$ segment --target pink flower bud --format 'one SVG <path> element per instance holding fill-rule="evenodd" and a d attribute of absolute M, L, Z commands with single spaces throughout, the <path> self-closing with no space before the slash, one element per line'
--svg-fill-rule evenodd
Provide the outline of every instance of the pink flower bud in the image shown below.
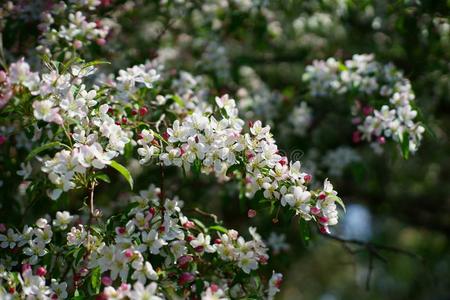
<path fill-rule="evenodd" d="M 254 218 L 256 216 L 257 212 L 255 210 L 251 209 L 249 209 L 247 213 L 248 218 Z"/>
<path fill-rule="evenodd" d="M 131 249 L 126 249 L 124 253 L 125 257 L 130 258 L 132 257 L 134 253 L 133 252 Z"/>
<path fill-rule="evenodd" d="M 188 255 L 184 255 L 179 258 L 178 257 L 177 263 L 179 267 L 184 269 L 185 268 L 187 267 L 189 263 L 193 261 L 193 260 L 192 256 Z"/>
<path fill-rule="evenodd" d="M 96 40 L 96 44 L 100 46 L 102 46 L 106 44 L 106 40 L 104 38 L 100 38 Z"/>
<path fill-rule="evenodd" d="M 47 274 L 47 270 L 44 267 L 40 266 L 42 267 L 38 267 L 36 271 L 36 275 L 43 277 Z"/>
<path fill-rule="evenodd" d="M 149 213 L 153 216 L 155 215 L 156 209 L 154 207 L 150 207 L 149 209 Z"/>
<path fill-rule="evenodd" d="M 190 229 L 195 227 L 195 226 L 194 222 L 190 221 L 187 221 L 187 222 L 183 224 L 183 227 L 186 229 Z"/>
<path fill-rule="evenodd" d="M 202 246 L 198 246 L 195 248 L 193 249 L 198 253 L 202 253 L 204 251 L 204 247 Z"/>
<path fill-rule="evenodd" d="M 83 45 L 83 43 L 79 40 L 75 40 L 73 43 L 73 47 L 76 49 L 80 49 Z"/>
<path fill-rule="evenodd" d="M 222 243 L 221 239 L 218 238 L 214 240 L 214 244 L 221 244 Z"/>
<path fill-rule="evenodd" d="M 320 226 L 319 229 L 322 234 L 329 234 L 330 232 L 328 226 Z"/>
<path fill-rule="evenodd" d="M 84 277 L 88 274 L 89 270 L 87 268 L 83 267 L 84 268 L 81 268 L 79 272 L 82 277 Z"/>
<path fill-rule="evenodd" d="M 0 145 L 4 144 L 6 141 L 7 140 L 5 136 L 1 135 L 0 136 Z"/>
<path fill-rule="evenodd" d="M 23 264 L 21 268 L 22 269 L 22 273 L 26 272 L 26 271 L 31 269 L 31 265 L 27 263 L 25 264 Z"/>
<path fill-rule="evenodd" d="M 7 76 L 5 72 L 2 70 L 0 70 L 0 83 L 2 83 L 6 81 L 7 80 Z"/>
<path fill-rule="evenodd" d="M 328 222 L 329 219 L 327 217 L 323 216 L 321 217 L 319 217 L 318 220 L 319 222 L 324 224 Z"/>
<path fill-rule="evenodd" d="M 382 145 L 386 143 L 386 140 L 384 136 L 379 136 L 377 140 L 380 145 Z"/>
<path fill-rule="evenodd" d="M 304 179 L 305 183 L 310 183 L 312 179 L 312 176 L 310 174 L 306 174 L 303 179 Z"/>
<path fill-rule="evenodd" d="M 313 215 L 317 215 L 320 214 L 321 210 L 320 208 L 315 207 L 311 207 L 310 211 Z"/>
<path fill-rule="evenodd" d="M 139 112 L 140 116 L 143 116 L 147 114 L 148 112 L 148 108 L 144 106 L 140 108 L 139 107 Z"/>
<path fill-rule="evenodd" d="M 211 283 L 210 288 L 213 293 L 215 293 L 219 290 L 219 286 L 213 283 Z"/>
<path fill-rule="evenodd" d="M 373 107 L 369 106 L 364 106 L 362 110 L 364 115 L 367 116 L 371 114 L 372 114 L 373 111 Z"/>
<path fill-rule="evenodd" d="M 102 276 L 101 281 L 103 285 L 108 286 L 112 285 L 113 280 L 112 282 L 112 280 L 109 276 L 105 275 L 106 276 Z"/>
<path fill-rule="evenodd" d="M 359 143 L 361 140 L 361 133 L 358 131 L 354 131 L 352 135 L 352 139 L 353 143 Z"/>
<path fill-rule="evenodd" d="M 162 137 L 165 138 L 163 139 L 167 141 L 169 137 L 170 136 L 168 132 L 164 132 L 162 135 Z"/>
<path fill-rule="evenodd" d="M 6 225 L 4 223 L 0 223 L 0 232 L 5 232 L 6 230 Z"/>
<path fill-rule="evenodd" d="M 194 281 L 195 277 L 193 274 L 186 272 L 180 276 L 178 281 L 179 285 L 184 285 L 193 281 Z"/>
<path fill-rule="evenodd" d="M 124 227 L 116 227 L 116 233 L 120 235 L 122 235 L 126 233 L 126 228 Z"/>
<path fill-rule="evenodd" d="M 326 198 L 326 194 L 323 192 L 321 193 L 320 193 L 318 197 L 320 200 L 324 200 Z"/>
<path fill-rule="evenodd" d="M 97 295 L 95 299 L 98 300 L 108 300 L 108 296 L 104 293 L 99 293 L 101 294 Z"/>

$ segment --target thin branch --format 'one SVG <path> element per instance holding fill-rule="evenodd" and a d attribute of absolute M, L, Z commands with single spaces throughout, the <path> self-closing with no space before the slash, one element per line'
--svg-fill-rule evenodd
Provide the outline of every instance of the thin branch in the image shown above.
<path fill-rule="evenodd" d="M 220 223 L 217 216 L 215 214 L 209 213 L 206 212 L 198 208 L 193 208 L 192 211 L 197 213 L 203 216 L 208 217 L 213 219 L 213 220 L 216 224 L 220 224 Z"/>
<path fill-rule="evenodd" d="M 354 257 L 357 253 L 367 252 L 369 256 L 368 269 L 366 280 L 366 290 L 370 290 L 370 284 L 374 267 L 374 259 L 377 259 L 382 262 L 386 264 L 388 263 L 388 260 L 380 254 L 380 251 L 384 251 L 406 256 L 416 259 L 423 263 L 424 262 L 423 258 L 419 255 L 413 252 L 403 249 L 397 247 L 384 245 L 375 243 L 368 241 L 359 240 L 355 239 L 347 239 L 336 236 L 329 234 L 319 233 L 323 236 L 327 238 L 341 243 L 344 248 Z M 352 249 L 349 245 L 353 245 L 360 246 L 360 249 Z"/>
<path fill-rule="evenodd" d="M 348 244 L 352 244 L 364 247 L 364 248 L 368 248 L 372 251 L 381 250 L 394 253 L 403 255 L 423 261 L 423 258 L 419 255 L 413 252 L 397 247 L 384 245 L 367 241 L 360 240 L 354 239 L 346 239 L 336 236 L 329 234 L 321 234 L 321 235 L 327 238 L 343 243 Z M 379 259 L 386 262 L 386 259 L 381 256 L 380 255 Z"/>

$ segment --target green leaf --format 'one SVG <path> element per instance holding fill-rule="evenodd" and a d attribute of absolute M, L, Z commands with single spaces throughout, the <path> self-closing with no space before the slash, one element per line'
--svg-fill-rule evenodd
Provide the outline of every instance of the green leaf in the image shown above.
<path fill-rule="evenodd" d="M 92 66 L 103 64 L 109 64 L 111 63 L 107 61 L 95 60 L 93 61 L 92 61 L 83 65 L 83 69 L 88 68 Z"/>
<path fill-rule="evenodd" d="M 201 171 L 202 162 L 197 158 L 196 158 L 193 163 L 191 167 L 191 169 L 194 175 L 197 177 L 200 175 Z"/>
<path fill-rule="evenodd" d="M 309 242 L 311 238 L 310 233 L 309 223 L 305 220 L 302 218 L 300 218 L 299 225 L 300 234 L 302 239 L 304 246 L 308 246 Z"/>
<path fill-rule="evenodd" d="M 408 132 L 404 132 L 404 133 L 401 139 L 401 147 L 402 155 L 404 159 L 408 159 L 409 157 L 409 136 Z"/>
<path fill-rule="evenodd" d="M 99 269 L 98 267 L 94 269 L 91 276 L 91 285 L 96 294 L 98 294 L 100 291 L 101 281 L 100 274 L 101 276 L 100 267 Z"/>
<path fill-rule="evenodd" d="M 327 196 L 327 198 L 331 198 L 341 206 L 344 211 L 345 214 L 346 212 L 346 210 L 345 205 L 341 198 L 335 195 L 331 195 Z"/>
<path fill-rule="evenodd" d="M 204 224 L 204 223 L 197 219 L 192 219 L 192 220 L 198 227 L 202 229 L 202 232 L 206 232 L 207 230 L 205 225 Z"/>
<path fill-rule="evenodd" d="M 111 181 L 108 175 L 104 173 L 96 173 L 94 177 L 96 179 L 98 179 L 107 183 L 111 183 Z"/>
<path fill-rule="evenodd" d="M 30 160 L 40 153 L 44 151 L 55 147 L 60 146 L 69 147 L 59 142 L 52 142 L 43 145 L 39 147 L 34 149 L 30 152 L 26 158 L 26 162 Z"/>
<path fill-rule="evenodd" d="M 127 168 L 120 164 L 115 161 L 111 161 L 110 166 L 115 169 L 126 179 L 130 186 L 131 190 L 133 190 L 133 179 L 130 173 Z"/>
<path fill-rule="evenodd" d="M 184 107 L 185 107 L 185 104 L 183 100 L 180 96 L 176 95 L 173 95 L 172 98 L 179 106 Z"/>
<path fill-rule="evenodd" d="M 228 234 L 228 230 L 225 228 L 219 225 L 213 225 L 215 226 L 211 226 L 210 225 L 209 230 L 215 230 L 226 234 L 227 232 Z"/>

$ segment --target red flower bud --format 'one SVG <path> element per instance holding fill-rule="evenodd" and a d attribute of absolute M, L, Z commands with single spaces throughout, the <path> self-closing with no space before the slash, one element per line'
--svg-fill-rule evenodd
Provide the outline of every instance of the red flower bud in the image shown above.
<path fill-rule="evenodd" d="M 184 285 L 186 284 L 194 281 L 195 277 L 193 274 L 186 272 L 180 276 L 178 281 L 179 285 Z"/>
<path fill-rule="evenodd" d="M 40 266 L 42 267 L 38 267 L 36 271 L 36 275 L 43 277 L 47 274 L 47 270 L 44 267 Z"/>
<path fill-rule="evenodd" d="M 140 108 L 139 107 L 139 112 L 140 116 L 143 116 L 147 114 L 148 112 L 148 108 L 144 106 Z"/>

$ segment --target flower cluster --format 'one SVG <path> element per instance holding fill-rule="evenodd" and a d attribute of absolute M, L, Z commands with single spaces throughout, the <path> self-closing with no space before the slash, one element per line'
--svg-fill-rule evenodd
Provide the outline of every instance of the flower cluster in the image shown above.
<path fill-rule="evenodd" d="M 353 163 L 360 162 L 362 159 L 360 155 L 356 151 L 349 147 L 345 146 L 341 146 L 336 149 L 328 151 L 324 156 L 321 163 L 328 171 L 330 175 L 338 177 L 342 175 L 346 167 Z"/>
<path fill-rule="evenodd" d="M 327 96 L 349 94 L 358 96 L 361 100 L 356 102 L 353 112 L 355 116 L 354 123 L 359 125 L 352 138 L 356 142 L 363 140 L 380 144 L 385 144 L 385 138 L 390 138 L 401 144 L 405 144 L 410 152 L 414 152 L 418 150 L 425 129 L 416 119 L 418 112 L 413 108 L 415 96 L 410 83 L 403 75 L 401 71 L 397 70 L 392 64 L 383 65 L 375 61 L 373 55 L 354 55 L 351 60 L 347 60 L 343 63 L 333 58 L 329 58 L 325 61 L 314 61 L 312 65 L 307 67 L 303 79 L 309 83 L 310 93 L 314 96 Z M 373 99 L 374 105 L 364 99 Z M 385 100 L 380 102 L 380 98 Z"/>
<path fill-rule="evenodd" d="M 212 172 L 220 178 L 227 179 L 227 172 L 232 167 L 242 167 L 247 197 L 254 197 L 259 190 L 264 198 L 275 202 L 280 201 L 281 205 L 290 207 L 305 220 L 315 219 L 320 225 L 321 231 L 328 232 L 328 226 L 337 224 L 337 212 L 335 202 L 341 202 L 331 184 L 326 179 L 323 189 L 316 192 L 309 192 L 307 186 L 311 179 L 311 175 L 301 172 L 300 167 L 300 162 L 289 162 L 287 158 L 278 154 L 278 148 L 270 132 L 270 126 L 263 127 L 260 120 L 250 124 L 250 132 L 243 133 L 243 121 L 239 119 L 235 101 L 226 95 L 216 98 L 216 103 L 222 114 L 222 118 L 218 120 L 212 114 L 208 117 L 198 112 L 188 116 L 181 122 L 176 120 L 171 128 L 167 130 L 167 145 L 160 155 L 160 159 L 166 166 L 175 165 L 188 170 L 192 167 L 198 167 L 202 172 L 207 174 Z"/>
<path fill-rule="evenodd" d="M 203 299 L 229 299 L 243 296 L 250 290 L 264 298 L 272 299 L 279 286 L 270 280 L 267 291 L 263 286 L 255 287 L 250 281 L 232 281 L 235 275 L 241 273 L 245 276 L 258 276 L 253 272 L 268 261 L 267 248 L 254 228 L 250 228 L 251 240 L 245 240 L 236 230 L 228 230 L 218 225 L 207 227 L 200 222 L 186 217 L 180 212 L 184 202 L 177 198 L 169 199 L 162 198 L 162 190 L 153 186 L 131 197 L 131 209 L 122 214 L 118 222 L 112 217 L 105 223 L 115 226 L 114 234 L 99 231 L 101 226 L 94 230 L 91 225 L 77 225 L 70 227 L 76 219 L 66 211 L 58 212 L 52 223 L 44 218 L 38 220 L 35 227 L 25 226 L 22 232 L 1 225 L 0 246 L 20 255 L 11 255 L 5 251 L 0 256 L 0 295 L 8 294 L 14 299 L 24 297 L 42 299 L 64 299 L 74 290 L 67 284 L 71 281 L 76 288 L 93 281 L 101 299 L 141 299 L 145 296 L 149 299 L 165 299 L 173 296 L 172 292 L 199 296 Z M 72 257 L 77 258 L 73 263 L 73 273 L 57 272 L 63 281 L 68 274 L 72 280 L 60 282 L 47 270 L 53 271 L 66 267 L 67 261 Z M 221 261 L 220 268 L 211 268 L 210 261 Z M 57 244 L 61 238 L 66 240 L 66 245 Z M 280 274 L 273 273 L 276 278 L 281 278 Z M 104 292 L 99 292 L 102 285 Z M 48 248 L 54 249 L 51 253 Z"/>
<path fill-rule="evenodd" d="M 71 1 L 72 3 L 68 5 L 62 1 L 53 5 L 50 10 L 43 12 L 41 16 L 41 22 L 38 27 L 42 32 L 37 50 L 50 56 L 62 52 L 64 53 L 67 59 L 71 57 L 71 52 L 66 49 L 77 51 L 94 42 L 101 47 L 106 43 L 106 39 L 110 29 L 110 20 L 102 20 L 98 19 L 93 21 L 88 20 L 91 17 L 82 11 L 84 9 L 93 10 L 100 5 L 103 1 L 92 0 L 94 1 Z"/>

